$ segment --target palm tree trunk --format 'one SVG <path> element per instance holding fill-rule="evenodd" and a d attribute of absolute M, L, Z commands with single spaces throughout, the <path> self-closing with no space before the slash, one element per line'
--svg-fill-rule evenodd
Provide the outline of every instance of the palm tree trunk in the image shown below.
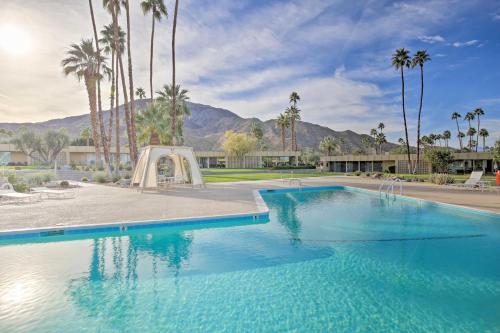
<path fill-rule="evenodd" d="M 420 65 L 421 83 L 420 101 L 418 117 L 417 132 L 417 145 L 416 158 L 416 162 L 415 166 L 413 170 L 413 174 L 416 174 L 417 172 L 418 167 L 420 158 L 420 141 L 421 121 L 421 117 L 423 102 L 424 84 L 423 65 Z"/>
<path fill-rule="evenodd" d="M 458 118 L 456 118 L 456 122 L 458 134 L 459 142 L 461 151 L 463 148 L 463 143 L 462 139 L 460 135 L 460 130 L 458 120 Z"/>
<path fill-rule="evenodd" d="M 116 68 L 115 69 L 115 103 L 116 107 L 115 112 L 115 137 L 116 135 L 115 142 L 116 148 L 115 169 L 117 173 L 119 172 L 121 147 L 120 136 L 120 123 L 119 100 L 119 78 L 118 63 L 118 59 L 116 59 L 115 64 Z M 119 56 L 117 52 L 116 57 Z"/>
<path fill-rule="evenodd" d="M 104 124 L 102 109 L 101 95 L 100 78 L 101 64 L 100 49 L 99 47 L 97 31 L 92 3 L 92 0 L 89 0 L 89 5 L 91 16 L 92 25 L 93 29 L 97 56 L 97 96 L 98 118 L 98 124 L 100 131 L 100 137 L 102 146 L 103 146 L 105 162 L 108 168 L 110 163 L 109 154 L 105 129 Z"/>
<path fill-rule="evenodd" d="M 92 136 L 95 150 L 96 166 L 100 163 L 100 148 L 99 144 L 100 140 L 99 136 L 97 119 L 96 92 L 96 84 L 95 79 L 85 78 L 85 83 L 89 100 L 90 113 L 92 132 Z"/>
<path fill-rule="evenodd" d="M 291 134 L 291 151 L 294 151 L 295 149 L 295 139 L 294 135 L 295 129 L 295 120 L 292 118 L 290 122 Z"/>
<path fill-rule="evenodd" d="M 150 55 L 150 79 L 149 77 L 150 83 L 150 94 L 151 102 L 153 99 L 153 58 L 154 42 L 155 22 L 155 18 L 153 13 L 152 18 L 152 29 L 151 36 Z"/>
<path fill-rule="evenodd" d="M 483 153 L 485 150 L 485 142 L 486 138 L 487 137 L 483 136 Z"/>
<path fill-rule="evenodd" d="M 401 68 L 402 92 L 402 105 L 404 122 L 405 132 L 407 150 L 408 166 L 408 171 L 411 172 L 411 164 L 410 149 L 408 131 L 406 118 L 405 103 L 405 91 L 404 78 L 404 74 L 403 65 Z"/>
<path fill-rule="evenodd" d="M 177 131 L 176 132 L 177 127 L 176 123 L 177 119 L 176 104 L 176 66 L 175 68 L 176 63 L 175 54 L 175 40 L 177 20 L 179 0 L 176 0 L 175 4 L 174 15 L 172 35 L 172 87 L 173 91 L 172 98 L 172 137 L 173 145 L 176 145 Z"/>
<path fill-rule="evenodd" d="M 129 4 L 129 0 L 124 0 L 125 6 L 126 15 L 127 33 L 127 44 L 128 66 L 129 89 L 130 95 L 130 103 L 129 107 L 130 123 L 130 134 L 131 142 L 129 142 L 131 154 L 131 158 L 135 166 L 137 159 L 137 145 L 135 119 L 135 104 L 134 97 L 133 74 L 132 64 L 131 47 L 131 33 L 130 35 L 131 28 L 130 17 Z M 125 91 L 124 96 L 125 98 Z"/>
<path fill-rule="evenodd" d="M 112 49 L 111 56 L 111 84 L 110 105 L 110 114 L 108 126 L 108 133 L 107 148 L 110 153 L 110 166 L 111 164 L 111 148 L 112 138 L 113 122 L 114 114 L 115 82 L 115 54 L 113 50 Z M 117 171 L 116 168 L 115 171 Z"/>
<path fill-rule="evenodd" d="M 282 150 L 284 151 L 286 150 L 285 135 L 285 128 L 283 125 L 281 128 L 281 134 Z"/>
<path fill-rule="evenodd" d="M 476 152 L 478 152 L 479 140 L 480 124 L 480 115 L 478 114 L 477 116 L 478 124 L 476 138 Z"/>

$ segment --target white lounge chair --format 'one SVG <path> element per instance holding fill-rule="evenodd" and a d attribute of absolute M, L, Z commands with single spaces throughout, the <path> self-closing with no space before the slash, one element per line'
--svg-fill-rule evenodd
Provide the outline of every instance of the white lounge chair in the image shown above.
<path fill-rule="evenodd" d="M 456 184 L 452 184 L 452 186 L 465 188 L 472 189 L 479 186 L 480 184 L 481 178 L 483 174 L 483 171 L 473 171 L 470 175 L 470 177 L 463 183 Z"/>
<path fill-rule="evenodd" d="M 46 187 L 36 187 L 31 189 L 31 193 L 38 194 L 42 197 L 46 197 L 48 199 L 68 199 L 73 198 L 76 196 L 76 192 L 71 190 L 58 190 L 50 189 Z"/>
<path fill-rule="evenodd" d="M 29 203 L 39 201 L 41 197 L 37 194 L 32 194 L 20 193 L 15 191 L 13 185 L 9 183 L 1 185 L 0 192 L 0 199 L 2 203 L 20 203 L 25 202 Z"/>

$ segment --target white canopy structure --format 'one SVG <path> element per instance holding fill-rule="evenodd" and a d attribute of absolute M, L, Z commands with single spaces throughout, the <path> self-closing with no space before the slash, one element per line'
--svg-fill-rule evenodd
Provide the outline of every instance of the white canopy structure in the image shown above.
<path fill-rule="evenodd" d="M 160 146 L 152 145 L 143 148 L 134 171 L 130 186 L 134 188 L 147 189 L 157 189 L 160 184 L 179 184 L 181 183 L 204 187 L 204 184 L 198 163 L 192 148 L 179 146 Z M 160 161 L 168 161 L 166 171 L 159 168 Z"/>

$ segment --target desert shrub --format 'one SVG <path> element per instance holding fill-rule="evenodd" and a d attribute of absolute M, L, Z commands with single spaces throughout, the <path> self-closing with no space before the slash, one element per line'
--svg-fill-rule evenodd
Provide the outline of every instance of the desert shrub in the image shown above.
<path fill-rule="evenodd" d="M 434 174 L 430 175 L 429 179 L 430 181 L 431 182 L 435 184 L 441 185 L 454 183 L 455 182 L 454 178 L 447 174 L 441 174 L 443 173 L 439 174 Z"/>
<path fill-rule="evenodd" d="M 88 182 L 89 181 L 87 177 L 82 177 L 81 180 L 81 182 Z"/>
<path fill-rule="evenodd" d="M 61 181 L 59 185 L 61 185 L 59 186 L 65 188 L 69 187 L 69 182 L 65 180 L 64 180 L 62 181 Z"/>
<path fill-rule="evenodd" d="M 120 182 L 121 176 L 117 175 L 115 175 L 114 177 L 113 175 L 112 181 L 113 183 L 117 183 L 119 180 Z"/>
<path fill-rule="evenodd" d="M 14 188 L 15 191 L 20 192 L 26 192 L 29 190 L 29 186 L 23 178 L 14 174 L 12 174 L 8 176 L 8 182 L 12 184 Z"/>
<path fill-rule="evenodd" d="M 25 178 L 25 182 L 31 187 L 33 187 L 40 186 L 53 180 L 54 180 L 54 175 L 51 173 L 41 173 L 39 174 L 35 174 L 27 175 L 23 178 Z"/>
<path fill-rule="evenodd" d="M 108 182 L 108 176 L 103 172 L 95 172 L 93 175 L 93 181 L 100 183 L 104 183 Z"/>
<path fill-rule="evenodd" d="M 449 166 L 453 163 L 454 159 L 453 152 L 447 148 L 437 147 L 433 147 L 435 148 L 425 150 L 424 155 L 425 159 L 429 162 L 436 171 L 440 173 L 447 173 L 449 170 Z"/>
<path fill-rule="evenodd" d="M 371 173 L 370 172 L 366 172 L 365 175 L 366 177 L 370 177 Z"/>
<path fill-rule="evenodd" d="M 353 173 L 357 176 L 361 176 L 362 172 L 360 171 L 356 171 Z"/>
<path fill-rule="evenodd" d="M 130 179 L 131 178 L 130 174 L 125 174 L 123 178 L 126 179 Z"/>

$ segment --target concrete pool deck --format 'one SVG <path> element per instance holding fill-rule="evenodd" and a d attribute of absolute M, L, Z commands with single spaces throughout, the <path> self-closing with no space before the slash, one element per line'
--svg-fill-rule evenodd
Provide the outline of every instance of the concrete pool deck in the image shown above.
<path fill-rule="evenodd" d="M 141 193 L 134 190 L 102 185 L 90 185 L 79 188 L 75 199 L 57 200 L 45 200 L 34 204 L 0 205 L 0 232 L 13 230 L 92 225 L 96 226 L 112 223 L 154 220 L 158 220 L 255 213 L 259 212 L 252 190 L 267 188 L 286 188 L 290 185 L 279 180 L 273 181 L 262 181 L 231 183 L 208 183 L 206 189 L 177 188 L 164 192 L 147 192 Z M 425 183 L 404 183 L 404 194 L 411 197 L 430 200 L 500 213 L 500 194 L 496 193 L 457 189 Z M 307 178 L 302 180 L 303 186 L 327 186 L 338 185 L 358 187 L 377 191 L 381 181 L 367 178 L 354 177 L 329 177 Z"/>

